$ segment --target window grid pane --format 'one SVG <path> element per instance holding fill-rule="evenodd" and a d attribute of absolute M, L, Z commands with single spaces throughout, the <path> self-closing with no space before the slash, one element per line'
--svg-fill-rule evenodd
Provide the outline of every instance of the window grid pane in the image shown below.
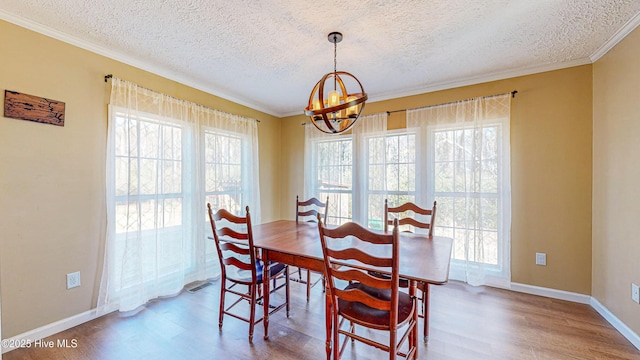
<path fill-rule="evenodd" d="M 500 251 L 498 237 L 500 191 L 498 177 L 498 162 L 499 134 L 500 130 L 498 125 L 491 125 L 478 130 L 470 129 L 448 129 L 434 131 L 433 139 L 434 169 L 434 191 L 438 207 L 436 231 L 438 235 L 447 236 L 454 238 L 453 258 L 492 265 L 499 265 L 498 255 Z M 481 146 L 474 146 L 475 141 Z M 473 152 L 474 147 L 480 151 Z"/>
<path fill-rule="evenodd" d="M 390 134 L 384 137 L 373 137 L 368 139 L 368 162 L 367 215 L 367 227 L 374 229 L 383 230 L 384 200 L 386 198 L 392 207 L 409 201 L 414 202 L 416 197 L 415 181 L 416 167 L 415 142 L 416 134 Z"/>
<path fill-rule="evenodd" d="M 116 127 L 115 150 L 115 214 L 116 222 L 115 227 L 116 233 L 123 233 L 178 226 L 182 225 L 182 204 L 183 200 L 182 187 L 182 128 L 175 124 L 157 119 L 147 117 L 133 118 L 118 114 L 115 118 Z"/>
<path fill-rule="evenodd" d="M 218 209 L 225 209 L 233 214 L 240 215 L 244 213 L 242 177 L 242 138 L 224 133 L 220 133 L 206 130 L 205 135 L 205 189 L 206 201 L 211 204 L 214 211 Z"/>
<path fill-rule="evenodd" d="M 325 199 L 329 196 L 329 206 L 327 223 L 332 224 L 342 224 L 352 220 L 353 216 L 352 212 L 353 206 L 353 171 L 352 140 L 349 138 L 336 140 L 318 142 L 315 147 L 317 159 L 317 182 L 318 192 L 321 199 Z"/>

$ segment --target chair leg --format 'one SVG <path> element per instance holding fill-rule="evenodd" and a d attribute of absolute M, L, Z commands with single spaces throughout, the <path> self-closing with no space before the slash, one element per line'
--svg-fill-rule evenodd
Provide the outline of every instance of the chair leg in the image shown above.
<path fill-rule="evenodd" d="M 257 301 L 256 300 L 256 295 L 257 289 L 260 285 L 259 284 L 249 285 L 250 297 L 251 297 L 250 301 L 251 311 L 250 309 L 249 328 L 249 341 L 252 342 L 253 335 L 255 323 L 255 317 Z M 268 294 L 264 295 L 268 297 Z"/>
<path fill-rule="evenodd" d="M 226 279 L 222 279 L 221 284 L 220 306 L 219 311 L 219 328 L 221 329 L 223 325 L 224 310 L 225 298 L 226 283 Z"/>
<path fill-rule="evenodd" d="M 340 325 L 338 320 L 339 320 L 337 313 L 337 309 L 333 309 L 332 313 L 333 323 L 333 350 L 334 358 L 335 360 L 339 360 L 340 358 L 340 349 L 341 347 L 339 341 L 339 329 Z"/>
<path fill-rule="evenodd" d="M 409 347 L 407 353 L 407 354 L 411 353 L 412 349 L 416 346 L 415 335 L 414 335 L 417 328 L 417 323 L 413 323 L 413 324 L 409 326 L 412 326 L 412 330 L 410 330 L 408 337 L 408 343 Z M 413 310 L 416 311 L 417 311 L 417 309 Z"/>
<path fill-rule="evenodd" d="M 311 271 L 307 270 L 307 279 L 306 290 L 307 302 L 308 302 L 310 298 L 311 280 Z"/>
<path fill-rule="evenodd" d="M 262 288 L 261 286 L 257 288 L 257 296 L 259 299 L 262 295 Z"/>
<path fill-rule="evenodd" d="M 397 353 L 397 330 L 391 330 L 389 333 L 389 359 L 396 359 Z"/>
<path fill-rule="evenodd" d="M 354 323 L 350 321 L 349 331 L 353 334 L 355 334 L 355 327 Z M 351 342 L 354 343 L 355 343 L 355 338 L 351 337 Z"/>
<path fill-rule="evenodd" d="M 327 295 L 325 298 L 325 311 L 326 333 L 326 341 L 325 348 L 326 352 L 327 360 L 331 360 L 332 346 L 332 321 L 331 300 Z"/>
<path fill-rule="evenodd" d="M 413 358 L 418 360 L 418 355 L 419 349 L 418 351 L 419 328 L 419 320 L 417 304 L 416 305 L 417 300 L 414 299 L 413 307 L 414 307 L 413 317 L 413 321 L 412 334 L 408 335 L 412 337 L 413 341 L 412 340 L 414 352 Z M 424 299 L 424 295 L 423 293 L 423 297 Z"/>

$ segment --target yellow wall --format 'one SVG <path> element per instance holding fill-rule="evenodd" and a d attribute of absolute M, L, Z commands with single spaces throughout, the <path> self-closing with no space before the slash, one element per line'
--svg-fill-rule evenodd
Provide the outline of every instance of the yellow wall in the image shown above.
<path fill-rule="evenodd" d="M 640 334 L 640 305 L 631 301 L 631 283 L 640 284 L 640 131 L 640 36 L 640 29 L 636 29 L 613 49 L 593 65 L 594 128 L 593 203 L 593 270 L 592 295 L 637 334 Z"/>
<path fill-rule="evenodd" d="M 279 119 L 207 94 L 158 76 L 0 21 L 0 88 L 56 99 L 66 103 L 66 119 L 64 128 L 0 117 L 0 278 L 2 302 L 2 337 L 7 338 L 92 309 L 95 305 L 101 273 L 105 213 L 104 192 L 107 109 L 110 85 L 103 82 L 103 75 L 110 73 L 154 90 L 228 112 L 259 119 L 261 207 L 263 221 L 294 217 L 295 194 L 302 194 L 304 116 Z M 625 204 L 630 217 L 617 218 L 617 207 L 603 215 L 607 222 L 594 230 L 594 243 L 604 237 L 617 239 L 609 248 L 598 244 L 594 253 L 594 294 L 626 321 L 631 315 L 622 311 L 623 306 L 605 296 L 616 281 L 614 272 L 624 268 L 629 277 L 614 290 L 627 300 L 632 265 L 629 239 L 638 222 L 631 219 L 635 205 L 631 183 L 637 168 L 625 163 L 635 144 L 625 132 L 635 104 L 615 113 L 613 125 L 600 119 L 618 99 L 600 100 L 596 109 L 595 128 L 607 126 L 608 134 L 598 134 L 596 166 L 592 172 L 592 66 L 588 65 L 556 71 L 368 104 L 365 113 L 411 108 L 518 90 L 512 105 L 511 131 L 512 185 L 512 281 L 591 295 L 592 278 L 591 261 L 591 199 L 592 175 L 616 165 L 621 174 L 616 183 L 595 175 L 594 203 L 603 204 L 598 189 L 609 195 L 628 185 L 629 190 L 617 198 Z M 619 60 L 608 54 L 595 68 L 596 88 L 607 94 L 616 85 L 617 97 L 630 97 L 633 82 L 626 78 L 628 71 L 616 70 Z M 82 271 L 82 287 L 65 290 L 65 273 Z M 534 265 L 535 252 L 547 252 L 548 267 Z M 607 83 L 609 73 L 626 80 L 627 87 Z M 637 57 L 638 45 L 632 55 L 624 54 L 628 68 Z M 605 135 L 628 140 L 619 144 L 601 140 Z M 391 123 L 396 124 L 402 117 L 402 113 L 393 114 Z M 611 165 L 609 157 L 620 157 Z"/>
<path fill-rule="evenodd" d="M 262 219 L 266 221 L 280 219 L 280 119 L 244 107 L 152 74 L 7 23 L 0 20 L 0 88 L 58 100 L 66 103 L 65 127 L 61 127 L 1 117 L 0 123 L 0 264 L 2 307 L 2 338 L 8 338 L 86 311 L 95 307 L 101 273 L 104 242 L 105 214 L 104 188 L 107 109 L 110 87 L 102 78 L 108 73 L 158 91 L 220 110 L 259 119 L 260 175 Z M 65 273 L 81 270 L 82 287 L 66 290 Z"/>
<path fill-rule="evenodd" d="M 367 104 L 364 112 L 368 114 L 386 111 L 420 107 L 481 96 L 504 93 L 517 89 L 518 93 L 512 101 L 511 120 L 512 216 L 511 262 L 513 282 L 585 294 L 591 294 L 591 237 L 592 109 L 592 87 L 591 64 L 550 72 L 414 96 Z M 285 218 L 293 218 L 295 211 L 295 196 L 303 191 L 302 171 L 303 167 L 304 129 L 300 124 L 308 119 L 303 116 L 294 116 L 283 119 L 282 132 L 283 139 L 287 139 L 282 148 L 283 162 L 282 195 L 291 201 L 282 203 L 282 213 Z M 547 267 L 535 265 L 535 252 L 547 252 Z M 390 122 L 394 128 L 405 113 L 394 113 Z"/>

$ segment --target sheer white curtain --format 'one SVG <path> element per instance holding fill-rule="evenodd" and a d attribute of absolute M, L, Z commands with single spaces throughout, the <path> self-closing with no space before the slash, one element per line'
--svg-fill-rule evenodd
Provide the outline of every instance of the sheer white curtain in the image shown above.
<path fill-rule="evenodd" d="M 510 105 L 511 93 L 407 111 L 407 127 L 419 129 L 422 148 L 418 155 L 421 167 L 417 186 L 438 202 L 435 231 L 436 235 L 452 237 L 454 241 L 450 278 L 465 281 L 473 285 L 483 284 L 504 287 L 510 287 L 510 239 L 511 217 L 510 160 Z"/>
<path fill-rule="evenodd" d="M 206 218 L 206 202 L 221 196 L 242 200 L 242 205 L 251 205 L 253 218 L 260 217 L 259 201 L 256 121 L 214 110 L 156 92 L 113 77 L 109 109 L 106 192 L 107 212 L 107 232 L 104 265 L 98 301 L 98 311 L 104 313 L 115 310 L 126 311 L 132 310 L 154 298 L 178 293 L 186 283 L 218 276 L 219 266 L 213 245 L 207 237 L 211 231 Z M 237 164 L 243 164 L 238 172 Z"/>
<path fill-rule="evenodd" d="M 352 204 L 353 200 L 353 142 L 351 134 L 327 134 L 320 131 L 311 124 L 305 124 L 305 133 L 304 188 L 304 198 L 315 197 L 324 201 L 328 196 L 329 200 L 327 223 L 332 224 L 340 224 L 352 220 L 353 214 Z"/>
<path fill-rule="evenodd" d="M 385 186 L 385 175 L 378 172 L 384 172 L 384 139 L 387 127 L 387 113 L 362 116 L 349 134 L 327 134 L 320 131 L 310 124 L 305 125 L 304 189 L 305 198 L 316 197 L 324 199 L 329 195 L 328 223 L 339 224 L 349 221 L 354 221 L 367 226 L 369 219 L 369 208 L 373 209 L 374 216 L 379 219 L 382 215 L 375 209 L 381 209 Z M 378 176 L 375 183 L 370 185 L 368 180 L 370 174 Z M 375 190 L 376 194 L 370 197 L 368 190 L 372 185 Z M 369 156 L 375 166 L 369 169 Z"/>
<path fill-rule="evenodd" d="M 305 133 L 304 142 L 304 192 L 303 197 L 305 200 L 312 197 L 320 198 L 320 189 L 322 181 L 320 178 L 321 175 L 318 170 L 320 165 L 321 157 L 317 155 L 318 149 L 318 142 L 335 140 L 339 137 L 350 140 L 350 136 L 330 134 L 325 133 L 319 130 L 311 123 L 305 123 L 304 126 Z"/>
<path fill-rule="evenodd" d="M 354 221 L 368 227 L 378 228 L 384 212 L 384 200 L 387 196 L 387 144 L 386 140 L 388 116 L 386 112 L 361 117 L 353 129 L 356 153 L 355 159 L 355 188 L 356 188 L 354 205 L 357 210 L 354 213 Z"/>

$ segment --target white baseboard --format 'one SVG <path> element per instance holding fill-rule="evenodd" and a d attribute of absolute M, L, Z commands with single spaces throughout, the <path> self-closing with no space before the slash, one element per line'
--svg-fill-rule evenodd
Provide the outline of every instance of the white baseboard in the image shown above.
<path fill-rule="evenodd" d="M 640 337 L 625 324 L 614 315 L 596 299 L 588 295 L 518 283 L 511 283 L 510 290 L 525 293 L 590 305 L 599 313 L 617 330 L 637 348 L 640 350 Z M 42 339 L 99 317 L 97 309 L 93 309 L 83 313 L 49 324 L 2 341 L 2 353 L 5 353 L 18 347 L 22 344 L 32 343 L 36 340 Z M 14 346 L 4 347 L 5 344 Z"/>
<path fill-rule="evenodd" d="M 518 283 L 511 283 L 511 290 L 519 292 L 563 300 L 579 303 L 586 304 L 591 304 L 591 296 L 577 293 L 560 290 L 553 289 Z"/>
<path fill-rule="evenodd" d="M 587 295 L 552 289 L 517 283 L 511 283 L 511 290 L 541 296 L 590 305 L 593 308 L 602 316 L 618 331 L 634 345 L 640 351 L 640 336 L 637 334 L 612 313 L 596 299 Z"/>
<path fill-rule="evenodd" d="M 20 347 L 33 346 L 28 344 L 34 344 L 35 340 L 40 340 L 63 331 L 92 320 L 100 316 L 96 309 L 93 309 L 55 322 L 15 336 L 7 339 L 2 339 L 2 354 Z"/>
<path fill-rule="evenodd" d="M 619 319 L 604 306 L 596 299 L 592 297 L 591 300 L 590 305 L 612 325 L 617 330 L 626 338 L 638 349 L 640 350 L 640 336 L 637 334 Z"/>

